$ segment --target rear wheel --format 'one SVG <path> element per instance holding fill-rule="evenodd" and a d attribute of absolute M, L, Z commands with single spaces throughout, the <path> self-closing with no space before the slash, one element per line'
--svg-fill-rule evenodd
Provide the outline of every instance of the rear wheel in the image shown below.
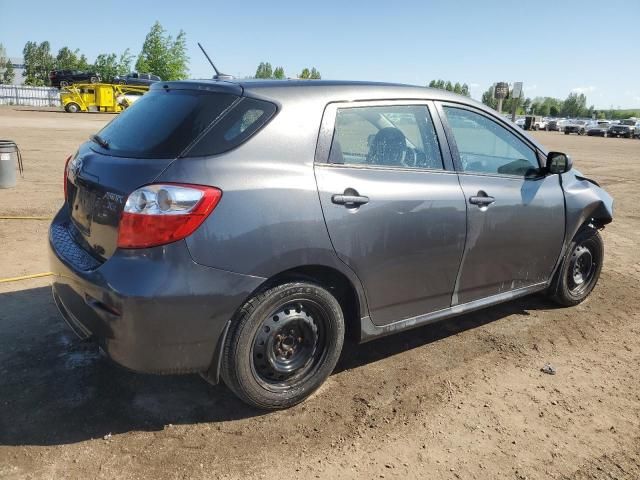
<path fill-rule="evenodd" d="M 90 83 L 94 84 L 98 82 L 98 81 L 97 77 L 93 76 L 91 77 L 90 78 Z"/>
<path fill-rule="evenodd" d="M 598 281 L 602 266 L 604 253 L 604 244 L 598 231 L 591 227 L 585 227 L 578 232 L 570 244 L 562 264 L 552 283 L 550 291 L 554 300 L 564 306 L 572 306 L 581 303 L 592 291 Z"/>
<path fill-rule="evenodd" d="M 60 81 L 60 87 L 65 87 L 69 86 L 69 82 L 65 80 L 61 80 L 63 81 Z"/>
<path fill-rule="evenodd" d="M 344 337 L 344 319 L 340 305 L 334 296 L 322 287 L 308 282 L 294 282 L 277 286 L 255 296 L 246 303 L 235 318 L 225 341 L 221 369 L 222 378 L 227 386 L 246 403 L 259 408 L 268 409 L 288 408 L 304 400 L 322 384 L 334 369 L 342 349 Z"/>
<path fill-rule="evenodd" d="M 65 111 L 69 113 L 76 113 L 80 111 L 80 106 L 76 103 L 75 103 L 72 102 L 65 105 Z"/>

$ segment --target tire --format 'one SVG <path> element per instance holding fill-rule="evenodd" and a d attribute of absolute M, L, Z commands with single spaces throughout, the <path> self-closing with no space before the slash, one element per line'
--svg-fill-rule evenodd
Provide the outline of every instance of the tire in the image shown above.
<path fill-rule="evenodd" d="M 126 81 L 124 80 L 120 80 L 118 83 L 118 84 L 123 85 L 127 84 L 126 83 Z"/>
<path fill-rule="evenodd" d="M 574 306 L 586 299 L 596 285 L 600 275 L 604 256 L 604 246 L 602 238 L 597 230 L 592 227 L 583 227 L 576 235 L 570 244 L 562 264 L 555 277 L 549 290 L 554 301 L 563 306 Z"/>
<path fill-rule="evenodd" d="M 90 78 L 90 83 L 94 84 L 98 82 L 98 81 L 97 77 L 93 76 L 91 77 Z"/>
<path fill-rule="evenodd" d="M 564 133 L 565 135 L 569 135 L 570 133 L 570 132 L 565 130 Z"/>
<path fill-rule="evenodd" d="M 342 350 L 345 329 L 343 313 L 339 303 L 331 293 L 314 283 L 299 281 L 276 286 L 256 295 L 245 303 L 233 320 L 224 344 L 220 371 L 224 383 L 245 403 L 261 409 L 281 409 L 293 406 L 307 398 L 325 381 L 334 369 Z"/>
<path fill-rule="evenodd" d="M 65 80 L 60 81 L 60 84 L 59 84 L 61 88 L 69 86 L 69 82 Z"/>
<path fill-rule="evenodd" d="M 77 113 L 80 111 L 80 107 L 77 103 L 71 102 L 65 105 L 65 111 L 69 113 Z"/>

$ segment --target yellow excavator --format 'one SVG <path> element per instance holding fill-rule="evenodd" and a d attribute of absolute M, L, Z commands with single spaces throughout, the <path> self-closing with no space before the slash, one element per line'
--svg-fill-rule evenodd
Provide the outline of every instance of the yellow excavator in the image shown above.
<path fill-rule="evenodd" d="M 60 93 L 61 102 L 66 112 L 70 113 L 85 112 L 101 112 L 118 113 L 125 109 L 147 92 L 149 90 L 149 86 L 128 85 L 96 83 L 81 83 L 74 84 L 61 88 Z"/>

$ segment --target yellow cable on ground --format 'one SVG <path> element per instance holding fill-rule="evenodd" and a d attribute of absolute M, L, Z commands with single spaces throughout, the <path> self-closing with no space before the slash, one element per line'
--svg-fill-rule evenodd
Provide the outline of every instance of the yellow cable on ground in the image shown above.
<path fill-rule="evenodd" d="M 53 275 L 53 273 L 51 272 L 43 272 L 45 273 L 41 273 L 23 276 L 10 278 L 0 279 L 0 283 L 5 283 L 14 282 L 18 281 L 31 279 L 44 277 Z"/>
<path fill-rule="evenodd" d="M 51 220 L 52 218 L 53 217 L 43 216 L 0 216 L 0 220 Z"/>

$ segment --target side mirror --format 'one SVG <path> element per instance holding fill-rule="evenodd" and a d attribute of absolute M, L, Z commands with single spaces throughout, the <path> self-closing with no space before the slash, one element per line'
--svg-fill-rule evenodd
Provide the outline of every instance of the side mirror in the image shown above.
<path fill-rule="evenodd" d="M 567 172 L 572 169 L 573 164 L 570 156 L 561 152 L 549 152 L 547 156 L 546 168 L 549 173 L 556 174 L 562 174 Z"/>

